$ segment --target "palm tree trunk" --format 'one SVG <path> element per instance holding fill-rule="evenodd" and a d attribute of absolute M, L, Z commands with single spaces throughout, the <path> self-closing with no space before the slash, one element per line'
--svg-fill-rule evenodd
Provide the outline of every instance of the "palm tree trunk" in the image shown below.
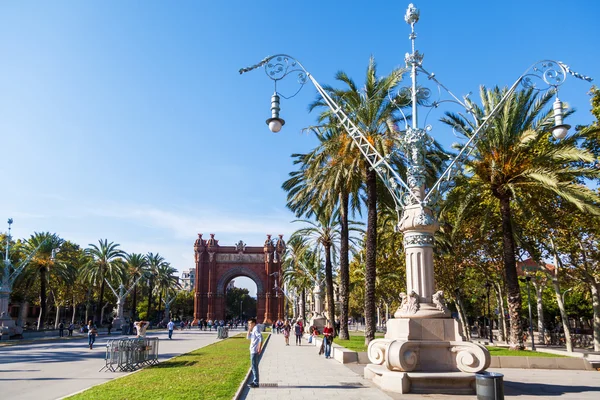
<path fill-rule="evenodd" d="M 77 305 L 75 302 L 75 299 L 73 294 L 71 303 L 73 308 L 72 313 L 71 324 L 75 324 L 76 313 Z"/>
<path fill-rule="evenodd" d="M 340 225 L 341 229 L 340 236 L 340 299 L 341 303 L 340 312 L 340 327 L 339 338 L 343 340 L 349 340 L 348 324 L 349 310 L 349 233 L 348 210 L 349 197 L 345 190 L 342 190 L 340 197 Z"/>
<path fill-rule="evenodd" d="M 306 299 L 306 295 L 305 291 L 306 291 L 303 287 L 301 294 L 300 303 L 299 316 L 302 317 L 303 321 L 305 321 L 305 308 L 306 302 L 305 304 Z"/>
<path fill-rule="evenodd" d="M 376 257 L 377 235 L 377 191 L 376 172 L 366 165 L 367 205 L 368 209 L 366 243 L 365 287 L 365 304 L 364 308 L 365 316 L 365 344 L 369 344 L 375 337 L 376 325 L 375 293 L 376 275 Z"/>
<path fill-rule="evenodd" d="M 158 312 L 160 315 L 160 311 L 162 307 L 162 291 L 159 292 L 158 308 Z"/>
<path fill-rule="evenodd" d="M 335 319 L 335 306 L 333 292 L 334 292 L 333 283 L 333 275 L 331 257 L 331 246 L 326 244 L 325 249 L 325 273 L 327 290 L 328 316 L 328 320 L 332 327 L 335 327 L 334 321 Z"/>
<path fill-rule="evenodd" d="M 40 315 L 38 321 L 38 330 L 43 329 L 44 323 L 46 322 L 47 310 L 47 272 L 45 267 L 40 268 Z"/>
<path fill-rule="evenodd" d="M 520 315 L 521 313 L 521 296 L 516 266 L 515 251 L 515 243 L 512 225 L 512 217 L 510 203 L 510 198 L 506 195 L 499 196 L 503 235 L 503 259 L 506 278 L 508 297 L 508 305 L 510 320 L 510 325 L 509 348 L 512 350 L 520 350 L 524 349 L 523 338 L 523 333 Z"/>
<path fill-rule="evenodd" d="M 105 286 L 104 274 L 102 272 L 101 276 L 102 282 L 101 282 L 99 298 L 98 302 L 98 306 L 96 314 L 97 314 L 96 317 L 98 326 L 102 326 L 102 321 L 103 299 L 104 294 Z"/>
<path fill-rule="evenodd" d="M 137 311 L 137 285 L 136 285 L 133 290 L 132 310 L 131 315 L 131 319 L 136 319 Z"/>
<path fill-rule="evenodd" d="M 149 290 L 148 299 L 147 318 L 145 319 L 150 320 L 151 318 L 152 303 L 153 297 L 153 279 L 150 279 L 149 282 Z"/>

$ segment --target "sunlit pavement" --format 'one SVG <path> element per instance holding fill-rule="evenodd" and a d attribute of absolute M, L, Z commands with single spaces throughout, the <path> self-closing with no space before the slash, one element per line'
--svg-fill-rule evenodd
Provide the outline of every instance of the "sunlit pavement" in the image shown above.
<path fill-rule="evenodd" d="M 101 335 L 96 340 L 93 351 L 88 348 L 88 338 L 51 341 L 29 341 L 25 344 L 0 347 L 0 399 L 27 399 L 44 400 L 56 399 L 121 376 L 126 373 L 98 371 L 105 365 L 106 340 L 126 337 L 118 335 Z M 216 332 L 202 331 L 195 329 L 181 331 L 175 330 L 172 341 L 168 339 L 167 331 L 150 331 L 148 337 L 159 337 L 159 360 L 162 361 L 218 341 Z M 235 329 L 232 334 L 243 331 Z"/>

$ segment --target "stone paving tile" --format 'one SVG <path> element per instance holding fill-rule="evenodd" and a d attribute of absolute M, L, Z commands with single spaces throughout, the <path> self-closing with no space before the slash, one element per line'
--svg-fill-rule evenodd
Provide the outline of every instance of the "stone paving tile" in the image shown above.
<path fill-rule="evenodd" d="M 382 400 L 392 400 L 389 396 L 360 375 L 334 360 L 318 356 L 318 349 L 311 345 L 296 346 L 293 344 L 285 346 L 283 335 L 273 334 L 259 364 L 260 378 L 261 384 L 278 383 L 278 387 L 270 387 L 251 389 L 246 388 L 242 395 L 242 399 L 256 400 L 273 399 L 283 397 L 287 400 L 312 400 L 326 398 L 340 397 L 346 400 L 369 400 L 373 399 Z"/>

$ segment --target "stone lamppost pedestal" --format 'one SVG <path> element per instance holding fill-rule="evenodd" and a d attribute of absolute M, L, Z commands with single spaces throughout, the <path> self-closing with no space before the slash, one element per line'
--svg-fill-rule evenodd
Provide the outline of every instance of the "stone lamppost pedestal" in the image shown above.
<path fill-rule="evenodd" d="M 323 309 L 322 311 L 323 306 L 320 285 L 317 283 L 313 292 L 314 298 L 315 298 L 314 313 L 310 318 L 309 323 L 306 327 L 307 333 L 310 326 L 313 326 L 318 329 L 319 332 L 323 332 L 323 328 L 325 327 L 327 320 L 323 315 Z"/>
<path fill-rule="evenodd" d="M 384 390 L 400 393 L 417 392 L 440 392 L 458 394 L 474 394 L 475 374 L 488 368 L 491 360 L 489 352 L 484 346 L 466 341 L 459 322 L 452 318 L 444 302 L 442 291 L 434 292 L 433 260 L 433 233 L 439 228 L 430 210 L 419 205 L 406 208 L 399 226 L 404 235 L 404 246 L 406 257 L 407 293 L 401 293 L 401 305 L 394 315 L 387 323 L 387 331 L 384 339 L 373 340 L 368 346 L 368 356 L 371 363 L 366 366 L 364 373 L 365 377 L 372 380 Z"/>

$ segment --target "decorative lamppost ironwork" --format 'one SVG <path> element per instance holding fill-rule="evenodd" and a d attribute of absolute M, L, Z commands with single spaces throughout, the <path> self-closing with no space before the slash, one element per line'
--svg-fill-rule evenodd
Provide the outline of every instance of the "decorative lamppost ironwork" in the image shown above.
<path fill-rule="evenodd" d="M 409 99 L 412 110 L 410 121 L 404 116 L 405 129 L 399 133 L 400 146 L 407 164 L 407 176 L 405 181 L 376 149 L 349 116 L 342 106 L 337 103 L 297 59 L 285 54 L 270 56 L 252 66 L 240 69 L 240 75 L 264 66 L 266 75 L 274 82 L 275 89 L 271 101 L 271 117 L 266 121 L 272 132 L 279 132 L 285 122 L 280 116 L 280 97 L 287 99 L 295 96 L 309 80 L 333 114 L 335 122 L 345 131 L 380 178 L 394 199 L 399 218 L 397 228 L 404 234 L 404 249 L 406 257 L 406 293 L 401 294 L 401 305 L 388 325 L 386 339 L 373 340 L 369 346 L 369 358 L 376 367 L 385 365 L 389 371 L 414 371 L 418 364 L 421 372 L 426 366 L 417 362 L 425 354 L 441 363 L 450 357 L 444 356 L 436 357 L 432 343 L 415 333 L 416 326 L 425 327 L 425 320 L 445 332 L 441 324 L 451 316 L 445 304 L 442 291 L 434 291 L 433 256 L 434 233 L 440 228 L 431 209 L 443 193 L 451 187 L 453 178 L 473 151 L 478 139 L 485 134 L 488 120 L 494 118 L 510 97 L 520 85 L 537 90 L 552 90 L 558 94 L 558 87 L 564 83 L 568 75 L 588 81 L 592 78 L 574 72 L 565 64 L 558 61 L 546 60 L 535 63 L 522 74 L 507 91 L 487 116 L 479 119 L 467 100 L 460 100 L 438 80 L 435 75 L 423 68 L 423 54 L 416 49 L 416 35 L 415 26 L 420 16 L 419 10 L 410 3 L 404 18 L 410 28 L 411 52 L 406 54 L 405 63 L 411 74 L 411 86 L 401 89 Z M 437 107 L 443 102 L 451 102 L 463 107 L 473 119 L 474 132 L 468 139 L 456 157 L 450 161 L 435 184 L 429 190 L 425 186 L 425 158 L 433 142 L 430 125 L 420 126 L 418 105 Z M 449 370 L 459 369 L 464 372 L 477 372 L 488 368 L 490 360 L 489 353 L 486 349 L 464 341 L 463 336 L 444 332 L 442 340 L 450 344 L 445 350 L 456 353 L 456 360 L 448 366 Z M 553 105 L 555 126 L 552 131 L 555 138 L 560 139 L 566 136 L 569 126 L 563 123 L 563 103 L 557 98 Z M 298 90 L 290 96 L 285 96 L 277 90 L 277 83 L 288 76 L 296 76 L 299 84 Z M 439 93 L 447 95 L 449 99 L 430 101 L 432 90 L 418 84 L 418 75 L 423 75 L 437 86 Z M 384 376 L 386 372 L 372 372 Z M 443 370 L 438 365 L 436 371 Z"/>

